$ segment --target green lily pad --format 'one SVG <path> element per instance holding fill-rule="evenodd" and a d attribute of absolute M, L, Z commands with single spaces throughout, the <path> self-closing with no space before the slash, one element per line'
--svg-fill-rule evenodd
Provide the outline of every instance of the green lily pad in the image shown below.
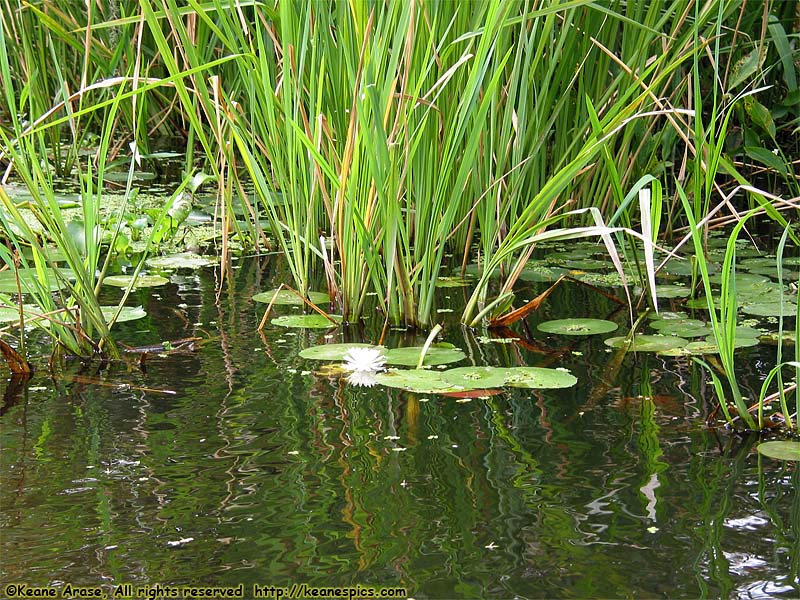
<path fill-rule="evenodd" d="M 140 274 L 136 279 L 134 288 L 144 288 L 161 286 L 170 283 L 168 279 L 160 275 L 148 274 L 144 275 Z M 130 283 L 133 279 L 133 275 L 114 275 L 103 278 L 103 283 L 110 286 L 122 288 L 127 288 Z"/>
<path fill-rule="evenodd" d="M 340 361 L 345 360 L 345 355 L 351 348 L 373 348 L 377 350 L 384 350 L 384 347 L 363 343 L 336 343 L 334 344 L 325 344 L 306 348 L 299 352 L 299 356 L 305 359 L 312 360 L 319 360 Z"/>
<path fill-rule="evenodd" d="M 128 321 L 137 320 L 143 318 L 147 315 L 146 311 L 140 306 L 132 307 L 128 306 L 124 306 L 116 320 L 117 323 Z M 101 310 L 107 322 L 108 322 L 115 313 L 117 309 L 117 306 L 102 306 Z"/>
<path fill-rule="evenodd" d="M 784 330 L 781 339 L 783 343 L 793 345 L 797 343 L 798 332 L 793 330 L 788 331 Z M 761 341 L 772 344 L 777 344 L 779 339 L 778 332 L 769 332 L 760 336 Z"/>
<path fill-rule="evenodd" d="M 741 306 L 741 311 L 749 315 L 779 317 L 782 315 L 785 317 L 792 317 L 796 314 L 797 306 L 794 302 L 787 301 L 782 303 L 778 302 L 762 302 L 746 303 Z"/>
<path fill-rule="evenodd" d="M 196 269 L 217 264 L 218 259 L 206 256 L 201 256 L 193 253 L 185 252 L 154 257 L 147 259 L 146 264 L 155 268 L 178 269 Z"/>
<path fill-rule="evenodd" d="M 773 283 L 769 278 L 762 275 L 744 272 L 737 270 L 735 276 L 737 288 L 743 289 L 749 286 L 754 286 Z M 709 276 L 709 282 L 715 285 L 721 284 L 721 274 L 717 274 Z"/>
<path fill-rule="evenodd" d="M 734 342 L 734 348 L 738 348 L 751 347 L 758 345 L 760 342 L 759 338 L 746 335 L 742 336 L 737 335 Z M 716 341 L 713 335 L 709 335 L 706 339 L 707 343 L 716 345 Z"/>
<path fill-rule="evenodd" d="M 466 356 L 463 351 L 454 347 L 450 344 L 435 344 L 429 347 L 425 355 L 423 366 L 428 366 L 453 363 L 463 360 Z M 385 351 L 385 355 L 387 364 L 416 367 L 418 363 L 422 347 L 406 347 L 402 348 L 393 348 Z"/>
<path fill-rule="evenodd" d="M 565 261 L 561 266 L 569 270 L 578 270 L 582 271 L 591 270 L 604 270 L 612 267 L 611 262 L 597 259 L 588 258 L 584 259 L 574 259 Z"/>
<path fill-rule="evenodd" d="M 753 274 L 762 275 L 776 279 L 780 277 L 785 281 L 797 281 L 799 273 L 797 270 L 791 270 L 784 265 L 782 270 L 778 272 L 777 265 L 773 264 L 772 266 L 759 267 L 750 269 L 749 272 Z"/>
<path fill-rule="evenodd" d="M 447 370 L 440 373 L 442 379 L 452 385 L 462 389 L 471 389 L 494 388 L 503 387 L 506 383 L 506 379 L 509 370 L 505 368 L 486 366 L 472 366 L 470 367 L 461 367 Z"/>
<path fill-rule="evenodd" d="M 719 354 L 719 349 L 717 345 L 713 340 L 711 341 L 704 340 L 702 341 L 692 341 L 682 347 L 657 352 L 659 355 L 668 356 L 694 356 L 706 354 Z"/>
<path fill-rule="evenodd" d="M 800 442 L 782 441 L 769 441 L 761 443 L 757 447 L 757 451 L 763 455 L 774 459 L 789 461 L 800 461 Z"/>
<path fill-rule="evenodd" d="M 688 340 L 675 336 L 653 335 L 637 335 L 630 343 L 629 350 L 641 352 L 662 352 L 684 347 L 688 344 Z M 604 343 L 613 348 L 620 348 L 626 345 L 627 342 L 625 337 L 613 337 L 605 340 Z"/>
<path fill-rule="evenodd" d="M 0 306 L 0 323 L 18 322 L 19 318 L 19 309 L 15 306 Z M 34 314 L 39 314 L 42 312 L 39 306 L 26 304 L 23 307 L 23 317 L 27 320 Z"/>
<path fill-rule="evenodd" d="M 18 292 L 16 277 L 13 270 L 0 272 L 0 293 L 12 294 Z M 22 293 L 26 293 L 26 284 L 32 288 L 34 281 L 44 281 L 38 275 L 35 269 L 31 268 L 18 269 Z M 47 268 L 45 274 L 48 285 L 49 291 L 56 291 L 67 286 L 62 279 L 58 277 L 54 270 Z M 66 269 L 60 269 L 60 273 L 64 274 L 69 279 L 75 279 L 70 270 Z"/>
<path fill-rule="evenodd" d="M 584 336 L 602 334 L 614 331 L 619 327 L 616 323 L 606 320 L 587 318 L 573 318 L 569 319 L 554 320 L 541 323 L 537 326 L 538 330 L 548 333 L 575 336 Z"/>
<path fill-rule="evenodd" d="M 694 298 L 687 301 L 684 305 L 688 308 L 696 310 L 708 310 L 707 300 L 705 296 L 702 297 Z M 719 309 L 719 298 L 713 298 L 715 308 Z"/>
<path fill-rule="evenodd" d="M 387 371 L 375 374 L 374 377 L 377 383 L 390 387 L 397 388 L 419 393 L 438 393 L 458 391 L 460 389 L 445 381 L 441 376 L 440 372 L 421 369 L 391 369 Z"/>
<path fill-rule="evenodd" d="M 620 276 L 617 272 L 600 273 L 592 272 L 574 272 L 570 275 L 575 279 L 588 284 L 600 287 L 618 287 L 622 286 L 622 280 Z"/>
<path fill-rule="evenodd" d="M 658 284 L 656 287 L 656 294 L 659 299 L 670 299 L 687 297 L 691 291 L 689 287 L 675 284 Z"/>
<path fill-rule="evenodd" d="M 474 280 L 471 278 L 452 276 L 447 277 L 443 276 L 437 278 L 436 287 L 443 288 L 464 287 L 473 284 Z"/>
<path fill-rule="evenodd" d="M 662 319 L 651 321 L 650 326 L 655 329 L 662 335 L 669 335 L 687 338 L 702 337 L 709 335 L 712 331 L 711 327 L 703 321 L 692 319 Z"/>
<path fill-rule="evenodd" d="M 534 367 L 515 367 L 506 369 L 505 385 L 518 388 L 549 389 L 566 388 L 574 386 L 578 381 L 576 377 L 565 371 L 557 369 Z"/>
<path fill-rule="evenodd" d="M 270 322 L 274 325 L 291 328 L 309 328 L 326 329 L 337 326 L 324 316 L 316 314 L 296 315 L 286 315 L 277 317 Z M 341 316 L 337 315 L 329 315 L 337 322 L 341 322 Z"/>
<path fill-rule="evenodd" d="M 568 271 L 560 267 L 544 265 L 540 262 L 529 261 L 524 269 L 520 274 L 520 279 L 524 281 L 532 282 L 536 283 L 541 282 L 553 282 Z"/>
<path fill-rule="evenodd" d="M 277 294 L 274 303 L 276 305 L 301 305 L 305 304 L 301 298 L 289 290 L 281 289 Z M 309 301 L 316 305 L 325 304 L 329 303 L 330 298 L 327 293 L 315 291 L 308 291 L 308 297 Z M 252 299 L 257 302 L 268 303 L 272 301 L 276 294 L 276 290 L 270 290 L 253 295 Z"/>

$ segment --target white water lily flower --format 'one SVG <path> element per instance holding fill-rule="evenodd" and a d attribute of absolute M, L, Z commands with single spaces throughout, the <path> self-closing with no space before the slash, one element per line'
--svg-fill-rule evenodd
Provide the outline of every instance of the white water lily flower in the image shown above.
<path fill-rule="evenodd" d="M 386 358 L 379 349 L 367 347 L 352 347 L 344 355 L 345 362 L 343 368 L 354 373 L 376 373 L 384 370 Z"/>
<path fill-rule="evenodd" d="M 346 378 L 349 384 L 358 386 L 371 387 L 378 383 L 374 376 L 374 373 L 370 371 L 353 371 Z"/>

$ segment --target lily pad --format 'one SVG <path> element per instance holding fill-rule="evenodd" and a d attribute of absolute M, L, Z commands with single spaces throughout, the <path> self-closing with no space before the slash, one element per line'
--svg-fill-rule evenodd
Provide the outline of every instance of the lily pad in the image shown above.
<path fill-rule="evenodd" d="M 566 388 L 574 386 L 578 381 L 576 377 L 569 373 L 563 370 L 537 367 L 514 367 L 506 370 L 505 385 L 518 388 L 549 389 Z"/>
<path fill-rule="evenodd" d="M 270 322 L 274 325 L 291 328 L 309 328 L 326 329 L 337 326 L 324 316 L 316 314 L 298 315 L 286 315 L 277 317 Z M 341 322 L 341 316 L 337 315 L 329 315 L 337 322 Z"/>
<path fill-rule="evenodd" d="M 0 306 L 0 323 L 18 322 L 19 318 L 19 309 L 15 306 Z M 26 320 L 31 318 L 33 314 L 40 314 L 41 310 L 38 306 L 25 304 L 27 305 L 23 305 L 23 315 Z"/>
<path fill-rule="evenodd" d="M 778 302 L 762 302 L 746 303 L 741 306 L 741 309 L 744 313 L 757 316 L 779 317 L 782 315 L 785 317 L 792 317 L 796 314 L 797 306 L 794 302 L 787 301 L 782 303 Z"/>
<path fill-rule="evenodd" d="M 684 347 L 688 344 L 688 340 L 675 336 L 653 335 L 637 335 L 630 343 L 629 350 L 641 352 L 662 352 Z M 627 341 L 625 337 L 613 337 L 605 340 L 604 343 L 613 348 L 620 348 L 626 345 Z"/>
<path fill-rule="evenodd" d="M 454 276 L 443 276 L 437 278 L 436 287 L 443 288 L 464 287 L 473 284 L 474 280 L 470 278 Z"/>
<path fill-rule="evenodd" d="M 147 315 L 146 311 L 140 306 L 132 307 L 128 306 L 124 306 L 116 320 L 117 323 L 128 321 L 137 320 L 143 318 Z M 108 322 L 115 313 L 117 309 L 117 306 L 102 306 L 101 310 L 107 322 Z"/>
<path fill-rule="evenodd" d="M 798 332 L 793 330 L 784 330 L 781 339 L 783 343 L 792 345 L 797 344 Z M 769 332 L 760 336 L 761 341 L 772 344 L 777 344 L 779 339 L 778 332 Z"/>
<path fill-rule="evenodd" d="M 703 337 L 709 335 L 712 331 L 711 327 L 706 323 L 702 321 L 694 319 L 659 319 L 651 322 L 650 326 L 655 329 L 662 335 L 669 335 L 687 338 Z"/>
<path fill-rule="evenodd" d="M 389 371 L 375 374 L 374 378 L 377 383 L 390 387 L 397 388 L 419 393 L 435 393 L 459 391 L 459 388 L 449 383 L 442 378 L 440 372 L 421 369 L 390 369 Z"/>
<path fill-rule="evenodd" d="M 18 292 L 16 277 L 13 270 L 0 272 L 0 293 L 12 294 Z M 44 281 L 38 275 L 35 269 L 26 269 L 18 269 L 22 293 L 26 293 L 26 283 L 30 288 L 35 280 Z M 49 288 L 49 291 L 56 291 L 67 286 L 60 277 L 59 278 L 53 269 L 46 269 L 46 277 Z M 74 279 L 71 272 L 66 269 L 62 269 L 59 271 L 69 279 Z"/>
<path fill-rule="evenodd" d="M 758 345 L 760 342 L 759 338 L 747 335 L 741 336 L 737 335 L 734 342 L 734 348 L 738 348 L 751 347 Z M 706 336 L 706 342 L 710 344 L 716 344 L 716 341 L 713 335 Z"/>
<path fill-rule="evenodd" d="M 281 289 L 275 298 L 276 290 L 271 290 L 255 294 L 252 298 L 255 302 L 270 303 L 275 296 L 274 305 L 303 305 L 305 304 L 301 298 L 289 290 Z M 329 297 L 327 293 L 315 291 L 308 291 L 308 297 L 309 301 L 316 305 L 325 304 L 329 303 Z"/>
<path fill-rule="evenodd" d="M 530 282 L 549 282 L 554 281 L 567 272 L 567 270 L 560 267 L 545 265 L 538 261 L 529 261 L 524 269 L 520 274 L 520 279 Z"/>
<path fill-rule="evenodd" d="M 324 344 L 303 349 L 299 354 L 300 357 L 311 360 L 321 360 L 340 361 L 345 360 L 345 355 L 351 348 L 374 348 L 377 350 L 383 350 L 383 347 L 364 343 L 337 343 L 333 344 Z"/>
<path fill-rule="evenodd" d="M 757 449 L 762 455 L 780 460 L 791 461 L 800 461 L 800 442 L 782 441 L 768 441 L 758 445 Z"/>
<path fill-rule="evenodd" d="M 584 336 L 602 334 L 614 331 L 619 327 L 616 323 L 606 320 L 587 318 L 573 318 L 569 319 L 554 320 L 541 323 L 537 326 L 538 330 L 548 333 L 573 336 Z"/>
<path fill-rule="evenodd" d="M 178 269 L 196 269 L 217 264 L 218 260 L 212 257 L 202 256 L 188 252 L 184 252 L 149 258 L 145 264 L 155 268 Z"/>
<path fill-rule="evenodd" d="M 675 284 L 658 284 L 656 287 L 656 293 L 659 299 L 670 299 L 687 297 L 692 292 L 688 286 L 683 286 Z"/>
<path fill-rule="evenodd" d="M 452 385 L 464 389 L 471 389 L 494 388 L 503 387 L 506 383 L 506 379 L 509 370 L 501 367 L 481 366 L 474 366 L 470 367 L 460 367 L 441 372 L 442 379 Z"/>
<path fill-rule="evenodd" d="M 666 356 L 694 356 L 706 354 L 719 354 L 719 349 L 715 341 L 710 341 L 705 340 L 701 341 L 692 341 L 682 347 L 657 352 L 659 355 Z"/>
<path fill-rule="evenodd" d="M 168 279 L 160 275 L 148 274 L 144 275 L 140 274 L 136 279 L 134 288 L 144 288 L 161 286 L 170 283 Z M 114 275 L 103 278 L 103 283 L 110 286 L 123 288 L 127 288 L 134 277 L 130 275 Z"/>
<path fill-rule="evenodd" d="M 463 351 L 448 344 L 434 344 L 428 348 L 424 358 L 423 366 L 428 366 L 454 363 L 463 360 L 466 356 Z M 416 367 L 418 363 L 422 347 L 391 348 L 385 352 L 386 360 L 387 364 Z"/>

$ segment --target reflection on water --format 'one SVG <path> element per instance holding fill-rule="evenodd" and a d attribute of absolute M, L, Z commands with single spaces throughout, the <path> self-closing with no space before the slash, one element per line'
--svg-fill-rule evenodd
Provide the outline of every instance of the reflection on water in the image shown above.
<path fill-rule="evenodd" d="M 800 510 L 797 468 L 756 456 L 752 441 L 704 431 L 702 425 L 710 395 L 700 375 L 686 361 L 629 355 L 619 366 L 597 337 L 563 347 L 558 339 L 539 339 L 543 352 L 510 344 L 481 344 L 474 333 L 450 327 L 451 337 L 475 363 L 567 366 L 582 381 L 575 389 L 550 391 L 520 390 L 469 401 L 376 388 L 360 388 L 310 372 L 319 365 L 297 358 L 299 349 L 323 341 L 327 332 L 267 331 L 263 338 L 254 332 L 264 307 L 247 299 L 268 286 L 255 262 L 245 264 L 235 286 L 215 305 L 213 272 L 177 277 L 154 298 L 143 292 L 134 300 L 149 310 L 148 320 L 122 324 L 119 337 L 131 345 L 201 334 L 213 338 L 193 353 L 149 358 L 143 371 L 118 366 L 71 381 L 69 365 L 62 379 L 38 375 L 2 416 L 2 581 L 34 585 L 195 584 L 348 585 L 405 586 L 413 597 L 796 597 L 798 593 Z M 566 292 L 556 305 L 585 306 Z"/>

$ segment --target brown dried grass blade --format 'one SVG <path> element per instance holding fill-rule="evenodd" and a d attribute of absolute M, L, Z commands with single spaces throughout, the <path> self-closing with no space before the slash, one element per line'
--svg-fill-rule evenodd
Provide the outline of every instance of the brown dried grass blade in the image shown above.
<path fill-rule="evenodd" d="M 544 301 L 561 283 L 566 277 L 563 275 L 556 280 L 556 282 L 538 296 L 521 307 L 491 321 L 489 325 L 490 328 L 502 327 L 506 327 L 522 319 L 539 308 Z"/>
<path fill-rule="evenodd" d="M 19 375 L 30 375 L 33 371 L 32 366 L 18 353 L 8 344 L 0 338 L 0 351 L 7 363 L 12 374 Z"/>

